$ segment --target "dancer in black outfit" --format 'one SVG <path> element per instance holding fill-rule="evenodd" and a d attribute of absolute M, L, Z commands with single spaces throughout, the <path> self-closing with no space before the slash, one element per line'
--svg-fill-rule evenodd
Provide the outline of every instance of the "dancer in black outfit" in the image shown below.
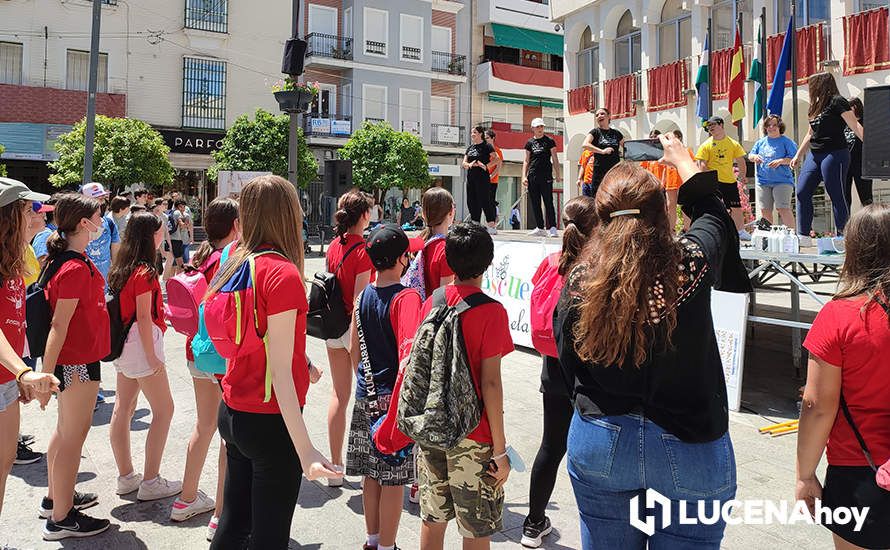
<path fill-rule="evenodd" d="M 492 145 L 486 141 L 483 127 L 477 125 L 471 132 L 471 138 L 472 142 L 467 149 L 462 165 L 467 171 L 466 191 L 467 195 L 467 205 L 470 212 L 471 220 L 480 224 L 483 211 L 488 222 L 496 222 L 496 211 L 493 198 L 490 194 L 490 180 L 489 167 L 497 164 L 494 159 L 498 158 Z"/>
<path fill-rule="evenodd" d="M 554 173 L 557 181 L 562 181 L 556 150 L 556 142 L 549 136 L 545 135 L 543 118 L 534 118 L 531 123 L 534 136 L 529 139 L 525 146 L 526 153 L 523 165 L 523 186 L 527 187 L 535 227 L 529 234 L 533 236 L 546 236 L 545 227 L 549 228 L 549 234 L 552 238 L 557 236 L 555 208 L 553 202 L 553 185 Z M 542 213 L 541 204 L 543 200 L 546 218 Z"/>
<path fill-rule="evenodd" d="M 845 182 L 845 198 L 849 212 L 852 200 L 852 187 L 855 180 L 856 191 L 862 206 L 866 206 L 873 203 L 873 181 L 862 177 L 862 142 L 851 128 L 846 127 L 844 133 L 850 152 L 850 164 Z M 848 102 L 856 118 L 861 124 L 863 120 L 863 102 L 858 98 L 853 98 Z"/>

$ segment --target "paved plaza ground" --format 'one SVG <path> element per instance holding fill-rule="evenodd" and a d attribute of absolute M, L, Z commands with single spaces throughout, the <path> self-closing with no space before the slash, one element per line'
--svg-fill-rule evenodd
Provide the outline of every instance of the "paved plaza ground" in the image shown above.
<path fill-rule="evenodd" d="M 205 548 L 206 514 L 177 525 L 168 520 L 172 499 L 137 504 L 134 494 L 122 499 L 114 494 L 117 473 L 110 448 L 108 429 L 114 398 L 114 368 L 103 364 L 103 392 L 108 401 L 98 409 L 83 452 L 78 489 L 100 494 L 100 503 L 87 513 L 113 520 L 110 531 L 89 539 L 48 543 L 41 540 L 42 521 L 37 518 L 37 508 L 46 488 L 46 462 L 14 467 L 9 480 L 0 527 L 0 546 L 23 549 L 40 548 L 184 549 Z M 771 438 L 758 434 L 757 427 L 796 417 L 797 388 L 804 382 L 796 378 L 791 364 L 789 332 L 773 327 L 759 326 L 748 332 L 742 411 L 730 415 L 730 430 L 737 460 L 738 498 L 793 499 L 796 435 Z M 331 489 L 320 483 L 303 482 L 293 523 L 290 548 L 313 549 L 360 549 L 365 537 L 359 481 L 353 478 L 340 489 Z M 530 465 L 539 444 L 542 427 L 539 387 L 540 357 L 527 350 L 518 350 L 506 358 L 503 369 L 507 439 Z M 176 409 L 161 473 L 168 479 L 181 479 L 187 444 L 195 418 L 193 391 L 184 356 L 184 338 L 170 330 L 165 340 L 169 373 Z M 734 525 L 727 528 L 723 546 L 730 549 L 830 548 L 830 537 L 826 529 L 811 525 L 783 526 Z M 546 539 L 545 549 L 580 549 L 578 517 L 569 479 L 563 466 L 547 513 L 554 524 L 554 533 Z M 493 548 L 519 548 L 522 522 L 527 511 L 529 471 L 512 473 L 507 485 L 504 530 L 493 538 Z M 309 392 L 305 416 L 315 446 L 326 452 L 326 411 L 331 381 L 327 374 Z M 22 431 L 36 436 L 35 450 L 44 451 L 57 416 L 54 403 L 44 413 L 35 403 L 23 408 Z M 419 548 L 420 525 L 417 506 L 406 501 L 397 543 L 404 549 Z M 138 467 L 151 412 L 142 398 L 133 421 L 133 453 Z M 216 481 L 215 440 L 201 482 L 202 489 L 212 497 Z M 309 338 L 309 353 L 316 364 L 326 369 L 327 361 L 323 343 Z M 787 299 L 787 294 L 778 293 L 757 296 L 762 308 L 774 310 Z M 453 524 L 448 531 L 446 548 L 459 548 L 459 536 Z M 308 260 L 306 272 L 311 274 L 322 265 L 317 258 Z M 804 309 L 815 310 L 815 303 L 806 297 L 801 301 Z M 828 282 L 819 288 L 828 293 L 834 288 Z"/>

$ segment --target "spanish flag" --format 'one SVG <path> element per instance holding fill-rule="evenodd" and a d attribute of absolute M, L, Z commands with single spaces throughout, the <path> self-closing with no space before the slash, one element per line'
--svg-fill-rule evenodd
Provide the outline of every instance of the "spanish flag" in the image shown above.
<path fill-rule="evenodd" d="M 745 114 L 744 99 L 744 81 L 745 77 L 744 56 L 740 34 L 737 27 L 736 32 L 731 61 L 728 100 L 732 122 L 736 123 L 742 119 Z"/>

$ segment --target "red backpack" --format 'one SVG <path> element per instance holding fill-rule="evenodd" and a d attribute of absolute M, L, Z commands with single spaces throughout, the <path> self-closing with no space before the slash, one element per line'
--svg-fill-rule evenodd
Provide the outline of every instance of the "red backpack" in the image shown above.
<path fill-rule="evenodd" d="M 178 274 L 166 282 L 167 303 L 165 307 L 166 317 L 177 332 L 187 336 L 194 336 L 198 331 L 198 307 L 203 300 L 208 287 L 205 273 L 220 260 L 221 255 L 220 251 L 214 251 L 200 267 L 191 269 Z"/>
<path fill-rule="evenodd" d="M 553 331 L 553 316 L 565 280 L 558 272 L 559 253 L 549 255 L 541 264 L 547 264 L 543 271 L 539 270 L 539 276 L 533 280 L 534 287 L 530 297 L 530 307 L 531 337 L 534 348 L 542 354 L 553 357 L 559 357 Z"/>

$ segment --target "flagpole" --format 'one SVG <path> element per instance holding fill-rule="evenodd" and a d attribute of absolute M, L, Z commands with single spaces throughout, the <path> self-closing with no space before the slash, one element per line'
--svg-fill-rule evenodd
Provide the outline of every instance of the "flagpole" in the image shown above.
<path fill-rule="evenodd" d="M 795 143 L 799 145 L 800 143 L 798 124 L 798 79 L 796 53 L 796 11 L 795 2 L 791 2 L 791 14 L 792 24 L 789 38 L 790 42 L 791 71 L 792 87 L 792 112 L 793 134 Z"/>
<path fill-rule="evenodd" d="M 713 101 L 712 84 L 713 86 L 712 67 L 713 67 L 710 63 L 710 59 L 709 57 L 708 76 L 708 95 L 707 99 L 708 111 L 708 117 L 713 116 L 714 112 L 713 109 Z M 707 42 L 712 51 L 714 46 L 713 40 L 712 23 L 712 18 L 709 16 L 707 26 L 707 34 L 708 32 Z"/>
<path fill-rule="evenodd" d="M 767 79 L 766 70 L 767 50 L 766 45 L 767 37 L 765 25 L 766 21 L 766 9 L 764 5 L 760 16 L 762 40 L 760 42 L 759 47 L 761 51 L 761 58 L 763 78 L 763 94 L 764 98 L 762 105 L 761 121 L 765 121 L 767 114 L 768 114 L 766 96 L 768 91 L 766 87 Z"/>
<path fill-rule="evenodd" d="M 738 131 L 738 140 L 740 144 L 744 141 L 743 125 L 744 118 L 735 123 L 737 127 Z M 741 36 L 742 32 L 743 13 L 739 11 L 736 19 L 737 31 Z M 742 70 L 744 67 L 744 44 L 742 41 Z M 744 79 L 744 71 L 743 69 L 740 76 Z M 744 98 L 744 89 L 742 97 Z M 731 105 L 729 109 L 732 109 Z"/>

